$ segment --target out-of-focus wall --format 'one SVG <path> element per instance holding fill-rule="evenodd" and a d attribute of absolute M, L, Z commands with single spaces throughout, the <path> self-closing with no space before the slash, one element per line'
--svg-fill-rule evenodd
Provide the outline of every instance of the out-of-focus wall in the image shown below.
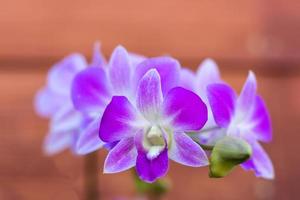
<path fill-rule="evenodd" d="M 204 57 L 214 57 L 220 66 L 223 78 L 236 88 L 240 90 L 249 68 L 253 69 L 257 75 L 260 95 L 264 98 L 271 114 L 273 125 L 274 141 L 264 146 L 274 162 L 276 177 L 274 181 L 259 180 L 250 172 L 246 172 L 239 168 L 224 179 L 208 179 L 207 168 L 195 169 L 171 163 L 169 176 L 173 181 L 172 189 L 166 199 L 234 199 L 275 199 L 280 200 L 299 199 L 298 183 L 300 176 L 299 168 L 300 164 L 299 126 L 300 112 L 300 9 L 298 0 L 154 0 L 150 1 L 134 0 L 94 0 L 86 1 L 64 0 L 57 1 L 37 0 L 0 0 L 0 199 L 50 200 L 54 199 L 73 200 L 82 198 L 83 176 L 83 159 L 67 151 L 52 157 L 46 157 L 42 151 L 43 141 L 47 131 L 47 120 L 39 118 L 34 112 L 32 103 L 35 92 L 45 83 L 46 71 L 53 63 L 69 53 L 76 51 L 81 52 L 90 57 L 93 43 L 97 40 L 101 41 L 106 57 L 118 43 L 131 50 L 148 56 L 155 56 L 163 54 L 170 54 L 177 58 L 185 66 L 195 69 Z M 102 175 L 102 166 L 106 153 L 103 149 L 99 154 L 99 175 L 101 196 L 105 199 L 112 199 L 119 196 L 133 196 L 134 190 L 130 172 L 111 175 Z"/>
<path fill-rule="evenodd" d="M 150 55 L 166 53 L 185 59 L 196 59 L 208 56 L 224 59 L 261 59 L 274 58 L 282 60 L 287 58 L 300 59 L 300 41 L 298 37 L 300 33 L 300 19 L 299 4 L 297 0 L 248 0 L 244 1 L 234 0 L 229 1 L 223 0 L 195 0 L 141 1 L 137 0 L 127 1 L 112 0 L 108 1 L 96 0 L 83 1 L 63 0 L 57 1 L 35 0 L 25 0 L 21 1 L 15 0 L 6 1 L 2 0 L 0 10 L 0 28 L 1 32 L 0 43 L 0 60 L 6 60 L 21 57 L 30 58 L 59 57 L 73 51 L 78 51 L 89 53 L 92 43 L 97 40 L 101 40 L 107 54 L 117 44 L 123 44 L 131 50 Z"/>

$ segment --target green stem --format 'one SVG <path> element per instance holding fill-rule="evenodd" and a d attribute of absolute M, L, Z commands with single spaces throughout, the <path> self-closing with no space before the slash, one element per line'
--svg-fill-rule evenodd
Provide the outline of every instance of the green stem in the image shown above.
<path fill-rule="evenodd" d="M 147 183 L 141 180 L 136 173 L 135 169 L 132 169 L 132 173 L 134 178 L 136 188 L 138 193 L 143 196 L 147 198 L 149 200 L 160 200 L 164 194 L 168 191 L 169 187 L 169 183 L 165 180 L 157 180 L 156 182 L 152 183 Z"/>
<path fill-rule="evenodd" d="M 100 194 L 98 189 L 99 187 L 99 176 L 98 169 L 99 171 L 98 164 L 98 153 L 97 151 L 89 154 L 84 157 L 84 161 L 85 179 L 85 199 L 88 200 L 99 200 L 100 198 Z"/>

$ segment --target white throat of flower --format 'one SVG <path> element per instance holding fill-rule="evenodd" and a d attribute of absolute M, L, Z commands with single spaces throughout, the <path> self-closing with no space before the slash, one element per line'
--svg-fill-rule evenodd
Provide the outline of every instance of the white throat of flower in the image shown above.
<path fill-rule="evenodd" d="M 147 156 L 147 158 L 151 160 L 152 159 L 156 158 L 165 147 L 166 145 L 166 141 L 164 137 L 164 133 L 162 129 L 158 126 L 151 126 L 146 132 L 143 139 L 143 145 L 145 149 L 146 150 L 148 151 Z"/>

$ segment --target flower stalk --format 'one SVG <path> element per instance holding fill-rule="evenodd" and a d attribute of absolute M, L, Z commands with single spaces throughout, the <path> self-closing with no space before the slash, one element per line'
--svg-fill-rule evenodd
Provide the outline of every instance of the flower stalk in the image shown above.
<path fill-rule="evenodd" d="M 99 180 L 98 173 L 99 175 L 98 169 L 99 171 L 98 162 L 98 151 L 96 151 L 86 155 L 84 158 L 84 173 L 85 171 L 84 177 L 84 199 L 89 200 L 98 200 L 100 199 L 99 184 Z"/>
<path fill-rule="evenodd" d="M 138 176 L 135 169 L 132 169 L 132 172 L 136 189 L 139 194 L 144 197 L 146 197 L 147 200 L 159 200 L 168 192 L 170 187 L 170 183 L 165 179 L 160 179 L 152 183 L 147 183 L 141 180 Z"/>

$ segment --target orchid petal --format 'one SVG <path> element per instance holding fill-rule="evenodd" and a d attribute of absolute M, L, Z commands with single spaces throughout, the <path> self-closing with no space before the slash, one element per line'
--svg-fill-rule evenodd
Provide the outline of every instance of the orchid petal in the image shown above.
<path fill-rule="evenodd" d="M 82 116 L 79 112 L 74 109 L 72 104 L 70 103 L 72 102 L 65 102 L 64 106 L 59 109 L 53 116 L 50 123 L 51 132 L 62 132 L 75 130 L 80 128 L 82 120 Z"/>
<path fill-rule="evenodd" d="M 254 170 L 255 174 L 257 177 L 261 177 L 267 179 L 274 179 L 275 173 L 274 175 L 274 170 L 273 165 L 269 157 L 265 151 L 259 143 L 257 142 L 251 141 L 253 142 L 250 142 L 252 149 L 252 154 L 251 158 L 242 164 L 242 167 L 246 170 Z"/>
<path fill-rule="evenodd" d="M 90 67 L 83 71 L 78 74 L 75 78 L 72 85 L 72 98 L 75 108 L 82 112 L 87 113 L 97 113 L 103 111 L 104 107 L 108 102 L 110 95 L 109 91 L 107 78 L 105 72 L 102 68 L 94 67 Z"/>
<path fill-rule="evenodd" d="M 131 75 L 132 71 L 131 62 L 128 53 L 124 47 L 120 46 L 117 46 L 113 52 L 109 62 L 109 77 L 115 93 L 119 95 L 124 95 L 128 93 L 128 89 L 131 88 L 132 83 L 131 82 Z"/>
<path fill-rule="evenodd" d="M 165 94 L 172 88 L 178 85 L 178 81 L 180 77 L 180 65 L 178 61 L 170 57 L 164 56 L 166 57 L 159 57 L 147 59 L 141 63 L 136 67 L 135 78 L 136 83 L 140 82 L 139 81 L 149 69 L 153 69 L 153 68 L 157 70 L 160 76 L 161 80 L 162 90 L 163 94 Z"/>
<path fill-rule="evenodd" d="M 250 71 L 247 79 L 244 85 L 240 95 L 238 98 L 237 103 L 237 109 L 241 115 L 242 116 L 247 116 L 247 113 L 249 113 L 249 111 L 255 104 L 256 99 L 256 95 L 257 85 L 255 76 L 253 72 L 251 71 Z"/>
<path fill-rule="evenodd" d="M 147 58 L 141 55 L 133 53 L 129 53 L 129 57 L 131 61 L 132 67 L 135 69 L 138 64 L 139 64 L 145 60 L 147 59 Z"/>
<path fill-rule="evenodd" d="M 206 101 L 206 87 L 210 84 L 216 83 L 220 83 L 221 81 L 220 73 L 217 65 L 214 60 L 207 58 L 209 59 L 205 59 L 199 66 L 196 75 L 196 89 L 201 98 L 203 98 L 204 101 Z"/>
<path fill-rule="evenodd" d="M 207 108 L 206 106 L 199 96 L 194 93 L 181 87 L 177 87 L 170 90 L 166 96 L 163 103 L 163 110 L 165 117 L 170 118 L 171 122 L 176 130 L 189 131 L 198 130 L 203 127 L 207 120 Z"/>
<path fill-rule="evenodd" d="M 258 96 L 256 96 L 255 108 L 251 118 L 253 118 L 251 120 L 253 124 L 253 126 L 252 130 L 258 140 L 265 142 L 270 142 L 272 139 L 272 131 L 271 120 L 265 104 L 262 98 Z"/>
<path fill-rule="evenodd" d="M 146 182 L 152 183 L 153 182 L 159 178 L 164 176 L 167 173 L 169 164 L 168 159 L 168 151 L 166 147 L 156 158 L 150 160 L 147 156 L 147 152 L 142 151 L 138 151 L 138 154 L 136 162 L 136 167 L 137 173 L 140 178 Z"/>
<path fill-rule="evenodd" d="M 179 86 L 192 91 L 195 91 L 196 76 L 195 75 L 191 70 L 183 68 L 182 70 L 181 68 L 180 78 L 180 82 Z"/>
<path fill-rule="evenodd" d="M 111 101 L 107 106 L 102 117 L 102 119 L 100 125 L 99 135 L 102 140 L 106 142 L 111 142 L 118 141 L 125 138 L 133 137 L 136 131 L 136 128 L 132 126 L 132 123 L 136 122 L 136 111 L 134 107 L 133 107 L 126 97 L 122 96 L 114 96 Z"/>
<path fill-rule="evenodd" d="M 58 153 L 72 146 L 74 141 L 72 137 L 73 132 L 51 132 L 46 136 L 43 147 L 45 154 L 49 155 L 53 155 Z"/>
<path fill-rule="evenodd" d="M 55 93 L 48 88 L 47 87 L 38 91 L 35 98 L 34 104 L 37 114 L 43 117 L 49 117 L 53 116 L 54 112 L 55 114 L 59 108 L 60 108 L 64 101 L 65 97 L 60 95 L 55 94 Z"/>
<path fill-rule="evenodd" d="M 50 70 L 48 76 L 48 85 L 51 90 L 57 92 L 57 93 L 66 95 L 70 94 L 70 90 L 72 82 L 73 79 L 78 72 L 86 68 L 87 64 L 85 58 L 80 54 L 73 54 L 65 58 L 60 62 L 54 65 Z"/>
<path fill-rule="evenodd" d="M 156 69 L 150 69 L 143 77 L 140 81 L 139 84 L 137 92 L 137 106 L 138 108 L 141 112 L 147 119 L 152 120 L 156 119 L 160 109 L 163 100 L 161 88 L 161 82 L 160 77 Z"/>
<path fill-rule="evenodd" d="M 208 159 L 203 149 L 195 142 L 188 136 L 183 132 L 176 132 L 175 130 L 174 135 L 174 139 L 172 142 L 169 154 L 170 159 L 174 160 L 174 161 L 188 166 L 195 167 L 205 166 L 209 164 Z"/>
<path fill-rule="evenodd" d="M 96 118 L 91 122 L 86 127 L 82 129 L 79 137 L 76 144 L 76 152 L 79 154 L 84 155 L 92 152 L 104 146 L 105 143 L 99 139 L 99 133 L 100 119 Z"/>
<path fill-rule="evenodd" d="M 110 150 L 116 146 L 119 142 L 120 141 L 113 141 L 115 142 L 106 143 L 104 144 L 104 148 L 108 150 Z"/>
<path fill-rule="evenodd" d="M 110 150 L 105 161 L 104 166 L 104 173 L 115 173 L 127 170 L 134 166 L 136 162 L 137 153 L 135 148 L 134 147 L 134 139 L 132 138 L 126 138 L 122 140 L 121 140 L 117 145 Z"/>
<path fill-rule="evenodd" d="M 231 87 L 225 84 L 221 84 L 217 83 L 218 84 L 212 84 L 207 87 L 208 97 L 209 102 L 211 107 L 214 118 L 217 124 L 222 127 L 227 127 L 229 124 L 235 111 L 236 96 L 235 92 L 231 89 Z"/>
<path fill-rule="evenodd" d="M 101 51 L 101 46 L 99 42 L 97 42 L 94 44 L 94 48 L 92 60 L 91 65 L 90 63 L 89 67 L 102 67 L 102 68 L 106 65 L 106 61 Z"/>

